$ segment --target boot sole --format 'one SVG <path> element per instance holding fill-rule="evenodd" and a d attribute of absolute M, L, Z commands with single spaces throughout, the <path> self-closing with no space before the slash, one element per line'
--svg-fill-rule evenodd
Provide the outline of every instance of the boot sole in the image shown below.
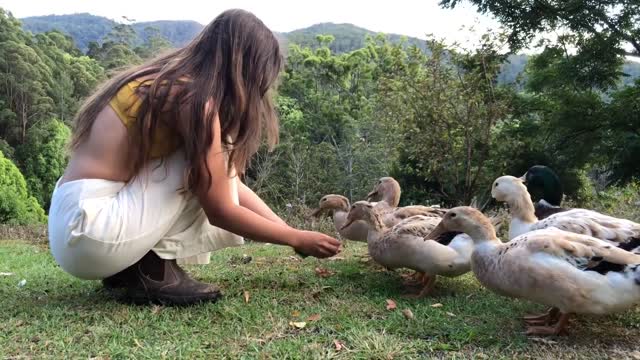
<path fill-rule="evenodd" d="M 153 295 L 141 290 L 131 290 L 126 292 L 125 298 L 137 305 L 156 304 L 167 306 L 176 305 L 180 306 L 189 305 L 206 302 L 217 302 L 222 297 L 222 293 L 220 292 L 198 295 L 179 296 L 177 295 Z"/>

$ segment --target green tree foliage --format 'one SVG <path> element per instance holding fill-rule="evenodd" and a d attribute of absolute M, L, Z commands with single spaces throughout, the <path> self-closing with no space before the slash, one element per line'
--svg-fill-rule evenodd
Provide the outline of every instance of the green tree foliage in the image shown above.
<path fill-rule="evenodd" d="M 496 16 L 509 31 L 509 42 L 513 51 L 527 46 L 534 36 L 541 36 L 542 52 L 534 57 L 527 66 L 526 94 L 521 94 L 523 109 L 516 110 L 527 118 L 527 127 L 536 128 L 531 137 L 556 166 L 571 174 L 566 182 L 578 183 L 580 172 L 587 169 L 606 175 L 605 183 L 620 181 L 627 182 L 640 175 L 640 168 L 633 159 L 638 155 L 638 133 L 640 126 L 633 111 L 638 100 L 638 62 L 627 62 L 626 55 L 640 57 L 640 2 L 624 0 L 598 1 L 538 1 L 528 2 L 505 0 L 496 1 L 470 0 L 482 12 L 488 12 Z M 453 7 L 462 1 L 456 0 L 442 0 L 441 6 Z M 561 36 L 549 38 L 548 33 L 561 29 Z"/>
<path fill-rule="evenodd" d="M 23 225 L 46 222 L 46 215 L 35 198 L 29 195 L 24 177 L 16 166 L 0 152 L 0 187 L 2 190 L 0 193 L 0 223 Z"/>
<path fill-rule="evenodd" d="M 70 137 L 71 133 L 70 129 L 62 122 L 57 120 L 52 120 L 31 128 L 27 135 L 27 141 L 22 145 L 17 148 L 16 157 L 27 183 L 29 191 L 38 201 L 38 202 L 44 209 L 48 209 L 50 205 L 50 201 L 56 182 L 63 174 L 67 164 L 66 144 Z"/>
<path fill-rule="evenodd" d="M 518 49 L 528 45 L 535 35 L 545 32 L 549 32 L 560 28 L 567 29 L 577 36 L 578 54 L 585 50 L 589 53 L 592 42 L 599 43 L 599 47 L 609 49 L 608 53 L 618 55 L 629 54 L 640 56 L 640 24 L 637 20 L 640 16 L 640 4 L 635 0 L 596 0 L 592 1 L 572 0 L 523 1 L 515 0 L 468 0 L 473 4 L 483 13 L 491 13 L 510 30 L 509 41 L 514 49 Z M 440 5 L 453 8 L 463 0 L 441 0 Z"/>
<path fill-rule="evenodd" d="M 0 50 L 5 56 L 0 57 L 0 137 L 13 147 L 24 143 L 29 129 L 40 122 L 47 121 L 55 117 L 67 122 L 71 121 L 81 99 L 87 96 L 97 83 L 104 78 L 104 71 L 96 62 L 80 54 L 69 37 L 57 32 L 46 33 L 32 36 L 22 30 L 18 21 L 10 15 L 0 9 Z"/>
<path fill-rule="evenodd" d="M 107 18 L 86 13 L 77 14 L 37 16 L 21 19 L 25 29 L 35 34 L 57 30 L 70 35 L 74 40 L 77 47 L 85 54 L 90 48 L 89 44 L 93 42 L 100 46 L 102 41 L 117 24 L 116 22 Z M 138 22 L 131 24 L 137 36 L 134 44 L 138 46 L 148 41 L 148 35 L 144 29 L 151 27 L 159 29 L 160 35 L 165 38 L 175 47 L 183 46 L 197 35 L 204 26 L 194 21 L 154 21 L 152 22 Z"/>
<path fill-rule="evenodd" d="M 487 186 L 496 174 L 490 168 L 496 124 L 508 118 L 510 93 L 498 87 L 496 81 L 501 64 L 506 57 L 497 51 L 492 38 L 486 37 L 480 49 L 473 53 L 460 53 L 435 40 L 428 41 L 431 55 L 426 55 L 414 47 L 405 52 L 396 47 L 389 52 L 395 59 L 390 63 L 395 64 L 392 71 L 385 71 L 381 81 L 383 115 L 389 121 L 397 122 L 402 137 L 398 143 L 399 160 L 394 164 L 393 175 L 402 183 L 406 198 L 421 203 L 432 201 L 448 204 L 469 204 L 478 193 L 486 193 Z"/>

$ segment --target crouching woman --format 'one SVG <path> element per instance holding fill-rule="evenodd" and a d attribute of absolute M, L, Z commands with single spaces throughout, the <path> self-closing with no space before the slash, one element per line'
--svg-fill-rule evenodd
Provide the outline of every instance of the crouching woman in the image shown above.
<path fill-rule="evenodd" d="M 124 288 L 131 299 L 138 302 L 158 301 L 175 305 L 217 300 L 221 293 L 216 286 L 191 279 L 177 264 L 176 259 L 190 258 L 226 247 L 241 245 L 244 237 L 259 241 L 290 246 L 303 253 L 322 258 L 331 256 L 339 252 L 339 241 L 324 234 L 296 229 L 288 226 L 254 193 L 239 180 L 238 173 L 242 173 L 264 137 L 273 145 L 277 140 L 278 125 L 270 91 L 276 82 L 283 61 L 275 35 L 253 14 L 240 10 L 230 10 L 219 15 L 190 44 L 169 54 L 124 71 L 115 76 L 86 101 L 77 114 L 71 146 L 72 153 L 68 167 L 56 185 L 49 214 L 49 234 L 51 251 L 56 261 L 66 272 L 83 279 L 102 279 L 105 288 Z"/>

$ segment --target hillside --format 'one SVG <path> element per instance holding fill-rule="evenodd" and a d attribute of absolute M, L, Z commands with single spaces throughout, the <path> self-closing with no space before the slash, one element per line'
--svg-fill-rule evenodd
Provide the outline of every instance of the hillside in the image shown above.
<path fill-rule="evenodd" d="M 78 13 L 80 14 L 60 15 L 52 15 L 22 18 L 21 20 L 24 29 L 33 33 L 39 33 L 57 29 L 72 36 L 76 43 L 76 46 L 84 52 L 88 50 L 88 44 L 93 41 L 98 42 L 112 30 L 116 22 L 107 18 L 86 13 Z M 141 40 L 145 41 L 145 28 L 150 27 L 155 27 L 159 29 L 161 35 L 168 39 L 175 46 L 181 46 L 185 44 L 200 32 L 204 26 L 194 21 L 154 21 L 152 22 L 138 22 L 131 24 Z"/>
<path fill-rule="evenodd" d="M 89 43 L 93 41 L 99 42 L 112 29 L 116 22 L 107 18 L 86 13 L 42 16 L 22 18 L 23 28 L 34 33 L 39 33 L 57 29 L 72 36 L 75 40 L 76 44 L 82 51 L 86 52 Z M 332 34 L 336 39 L 331 46 L 333 52 L 342 53 L 363 47 L 366 35 L 375 35 L 375 32 L 349 24 L 321 23 L 302 29 L 277 34 L 283 42 L 293 42 L 307 46 L 312 46 L 317 43 L 315 38 L 317 34 Z M 162 35 L 166 38 L 175 46 L 181 46 L 196 36 L 203 27 L 200 23 L 193 21 L 176 21 L 165 20 L 149 22 L 134 22 L 132 26 L 142 41 L 146 40 L 144 29 L 148 27 L 157 27 Z M 423 40 L 408 37 L 408 42 L 426 50 L 426 46 Z M 393 41 L 399 41 L 403 35 L 389 34 L 389 38 Z"/>
<path fill-rule="evenodd" d="M 87 51 L 88 44 L 93 41 L 99 42 L 112 29 L 116 22 L 107 18 L 86 13 L 65 15 L 53 15 L 21 18 L 23 28 L 34 33 L 39 33 L 57 29 L 72 36 L 78 46 L 83 52 Z M 282 44 L 294 43 L 306 46 L 313 46 L 317 44 L 316 35 L 321 34 L 333 35 L 335 40 L 330 47 L 333 52 L 338 53 L 348 52 L 363 47 L 367 35 L 376 35 L 373 31 L 350 24 L 339 24 L 327 22 L 288 32 L 282 32 L 276 33 Z M 196 21 L 176 21 L 164 20 L 149 22 L 137 22 L 132 24 L 141 42 L 146 40 L 145 28 L 152 27 L 159 29 L 161 35 L 168 39 L 174 46 L 182 46 L 194 37 L 204 26 Z M 527 55 L 512 55 L 504 66 L 499 78 L 500 83 L 513 83 L 525 68 L 528 59 Z M 624 67 L 623 71 L 630 76 L 624 78 L 623 82 L 628 84 L 640 76 L 640 63 L 628 62 Z M 417 38 L 406 37 L 407 43 L 417 46 L 423 50 L 427 50 L 426 42 Z M 404 35 L 394 34 L 387 34 L 390 40 L 396 42 L 402 39 Z"/>
<path fill-rule="evenodd" d="M 350 24 L 321 23 L 305 28 L 296 30 L 283 34 L 289 42 L 295 43 L 305 46 L 312 46 L 316 44 L 316 35 L 321 34 L 329 34 L 334 36 L 335 40 L 330 47 L 333 52 L 339 53 L 346 52 L 364 47 L 365 40 L 367 35 L 375 36 L 375 32 Z M 426 51 L 427 49 L 425 41 L 417 38 L 410 37 L 406 37 L 409 44 L 414 45 Z M 404 35 L 392 34 L 387 34 L 390 40 L 394 42 L 400 41 Z"/>

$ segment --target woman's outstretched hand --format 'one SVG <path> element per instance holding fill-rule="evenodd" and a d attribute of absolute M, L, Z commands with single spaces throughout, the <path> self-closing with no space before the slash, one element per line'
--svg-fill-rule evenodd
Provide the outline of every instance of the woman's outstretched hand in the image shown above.
<path fill-rule="evenodd" d="M 292 241 L 291 245 L 300 255 L 308 255 L 320 258 L 325 258 L 333 256 L 340 252 L 341 243 L 337 240 L 329 236 L 319 232 L 309 231 L 298 231 L 294 240 Z"/>

